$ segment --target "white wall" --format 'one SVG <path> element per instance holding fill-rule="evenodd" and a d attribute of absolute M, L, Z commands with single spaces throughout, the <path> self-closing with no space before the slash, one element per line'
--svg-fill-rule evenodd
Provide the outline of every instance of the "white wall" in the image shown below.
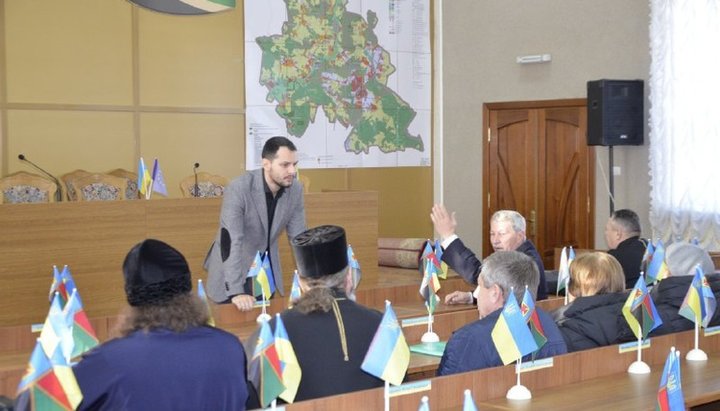
<path fill-rule="evenodd" d="M 632 0 L 531 0 L 442 0 L 442 36 L 442 130 L 443 172 L 442 196 L 448 208 L 457 212 L 458 233 L 473 250 L 479 251 L 487 236 L 482 230 L 482 106 L 488 102 L 581 98 L 586 98 L 586 81 L 600 79 L 643 79 L 647 82 L 650 61 L 648 36 L 649 6 L 648 1 Z M 615 178 L 616 208 L 632 208 L 640 215 L 643 226 L 648 228 L 649 192 L 647 128 L 644 147 L 614 147 L 615 165 L 621 167 L 622 175 Z M 596 248 L 604 248 L 604 226 L 609 212 L 608 196 L 599 166 L 596 172 Z M 553 61 L 545 64 L 518 65 L 515 56 L 550 53 Z M 597 160 L 607 172 L 608 157 L 606 148 L 600 146 L 596 150 Z"/>

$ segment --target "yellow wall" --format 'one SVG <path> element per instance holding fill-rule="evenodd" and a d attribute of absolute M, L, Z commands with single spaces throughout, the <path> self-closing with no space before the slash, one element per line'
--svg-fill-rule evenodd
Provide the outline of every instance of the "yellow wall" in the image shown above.
<path fill-rule="evenodd" d="M 16 158 L 20 152 L 56 176 L 78 169 L 101 172 L 119 168 L 135 171 L 138 156 L 143 156 L 148 164 L 155 157 L 160 158 L 171 198 L 180 196 L 178 181 L 192 172 L 192 164 L 199 161 L 201 170 L 232 177 L 244 173 L 244 64 L 242 3 L 234 11 L 201 16 L 170 16 L 141 9 L 123 1 L 74 0 L 28 1 L 0 0 L 0 28 L 4 34 L 0 47 L 0 171 L 3 175 L 22 170 L 34 171 Z M 432 169 L 428 167 L 405 168 L 302 170 L 312 180 L 311 191 L 332 190 L 377 190 L 380 194 L 380 236 L 432 236 L 428 214 L 432 203 Z"/>

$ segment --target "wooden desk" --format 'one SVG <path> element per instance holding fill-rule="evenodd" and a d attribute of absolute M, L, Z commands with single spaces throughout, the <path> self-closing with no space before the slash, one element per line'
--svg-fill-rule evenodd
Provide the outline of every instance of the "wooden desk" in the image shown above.
<path fill-rule="evenodd" d="M 550 409 L 558 411 L 583 409 L 584 410 L 604 410 L 629 411 L 654 409 L 663 367 L 659 363 L 648 375 L 631 375 L 626 372 L 568 385 L 540 390 L 533 392 L 533 399 L 529 401 L 511 401 L 504 398 L 478 403 L 478 408 L 485 410 L 546 410 Z M 706 362 L 689 362 L 681 358 L 681 368 L 682 388 L 687 408 L 720 401 L 720 358 L 712 357 Z"/>
<path fill-rule="evenodd" d="M 0 314 L 0 326 L 29 324 L 43 322 L 48 310 L 47 292 L 52 282 L 52 265 L 68 265 L 75 279 L 90 317 L 115 316 L 125 304 L 121 267 L 125 256 L 133 245 L 146 238 L 156 238 L 166 241 L 182 252 L 187 259 L 195 280 L 206 277 L 202 264 L 218 228 L 221 199 L 170 199 L 99 202 L 71 202 L 47 204 L 0 204 L 0 300 L 4 302 Z M 333 192 L 329 193 L 309 193 L 305 195 L 307 225 L 336 224 L 344 227 L 363 270 L 363 277 L 367 279 L 377 278 L 378 196 L 377 192 Z M 289 286 L 295 264 L 287 240 L 280 240 L 280 248 L 285 284 Z"/>
<path fill-rule="evenodd" d="M 629 381 L 626 371 L 629 364 L 636 359 L 636 352 L 618 353 L 618 345 L 577 352 L 555 357 L 553 367 L 523 373 L 521 381 L 535 396 L 528 406 L 532 409 L 593 409 L 592 396 L 596 395 L 604 401 L 595 409 L 615 409 L 610 401 L 618 401 L 618 407 L 623 407 L 620 399 L 610 397 L 627 397 L 632 410 L 654 409 L 655 405 L 653 393 L 657 391 L 660 372 L 671 346 L 675 346 L 682 352 L 686 352 L 693 346 L 693 331 L 653 338 L 649 349 L 644 350 L 643 359 L 654 370 L 641 392 L 633 385 L 624 385 L 616 381 Z M 461 408 L 464 389 L 471 389 L 479 409 L 510 409 L 504 398 L 508 389 L 516 383 L 514 366 L 509 365 L 430 379 L 431 389 L 391 398 L 390 408 L 400 410 L 416 410 L 423 395 L 428 395 L 431 410 L 456 410 Z M 690 370 L 684 359 L 682 365 L 683 385 L 687 381 L 686 403 L 691 406 L 705 404 L 720 398 L 720 365 L 714 360 L 695 370 Z M 291 411 L 309 411 L 329 409 L 352 409 L 354 404 L 362 404 L 368 409 L 383 409 L 383 389 L 373 389 L 296 403 L 285 407 Z M 720 335 L 701 338 L 701 347 L 712 357 L 720 357 Z M 584 397 L 570 392 L 566 386 L 589 391 L 588 408 Z M 593 387 L 604 381 L 609 385 L 593 394 Z M 543 395 L 553 395 L 554 399 L 543 400 Z M 567 390 L 559 394 L 555 395 L 556 390 Z M 636 394 L 640 398 L 634 403 Z"/>

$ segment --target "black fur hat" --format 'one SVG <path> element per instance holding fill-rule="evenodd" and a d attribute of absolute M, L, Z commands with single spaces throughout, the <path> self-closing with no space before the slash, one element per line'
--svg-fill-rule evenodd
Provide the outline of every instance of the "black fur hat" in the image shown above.
<path fill-rule="evenodd" d="M 317 278 L 338 273 L 348 266 L 347 245 L 345 231 L 342 227 L 330 225 L 324 225 L 309 229 L 295 237 L 292 241 L 292 245 L 299 274 L 304 277 Z"/>
<path fill-rule="evenodd" d="M 158 304 L 169 300 L 176 295 L 190 292 L 192 288 L 190 269 L 183 255 L 171 246 L 159 240 L 147 239 L 133 247 L 126 257 L 123 266 L 123 270 L 125 281 L 125 290 L 128 302 L 132 306 L 142 306 Z"/>

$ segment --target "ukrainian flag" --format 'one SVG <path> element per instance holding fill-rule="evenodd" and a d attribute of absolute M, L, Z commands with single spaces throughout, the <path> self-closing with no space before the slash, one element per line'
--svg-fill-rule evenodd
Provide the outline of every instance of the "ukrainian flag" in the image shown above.
<path fill-rule="evenodd" d="M 391 306 L 390 302 L 386 300 L 386 309 L 382 319 L 366 355 L 361 366 L 362 370 L 394 385 L 400 385 L 404 378 L 409 364 L 410 352 L 394 311 Z"/>
<path fill-rule="evenodd" d="M 700 325 L 706 329 L 716 309 L 716 299 L 709 285 L 701 267 L 698 265 L 695 269 L 695 275 L 686 295 L 679 311 L 680 315 Z"/>
<path fill-rule="evenodd" d="M 492 340 L 504 364 L 506 365 L 521 358 L 539 349 L 525 321 L 512 289 L 511 289 L 504 307 L 491 333 Z"/>
<path fill-rule="evenodd" d="M 669 276 L 669 270 L 665 261 L 665 249 L 661 240 L 658 240 L 658 244 L 655 246 L 652 258 L 649 263 L 646 274 L 646 285 L 656 281 L 660 281 Z M 689 273 L 675 273 L 675 275 L 686 275 Z"/>

